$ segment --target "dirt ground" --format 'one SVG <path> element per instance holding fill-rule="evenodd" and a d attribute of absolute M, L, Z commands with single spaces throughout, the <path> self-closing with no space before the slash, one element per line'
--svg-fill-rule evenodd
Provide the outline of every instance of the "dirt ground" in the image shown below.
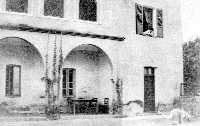
<path fill-rule="evenodd" d="M 0 118 L 0 126 L 175 126 L 173 125 L 180 126 L 199 126 L 200 124 L 200 118 L 194 119 L 192 121 L 188 122 L 183 122 L 180 124 L 179 124 L 176 122 L 174 122 L 166 118 L 166 116 L 149 116 L 129 117 L 123 118 L 103 117 L 97 117 L 92 116 L 88 117 L 83 117 L 85 118 L 79 117 L 74 117 L 76 118 L 70 117 L 66 117 L 62 118 L 59 120 L 48 120 L 42 117 L 38 118 L 39 117 L 30 119 L 27 118 L 29 117 L 16 117 L 18 118 L 12 117 L 8 117 Z"/>

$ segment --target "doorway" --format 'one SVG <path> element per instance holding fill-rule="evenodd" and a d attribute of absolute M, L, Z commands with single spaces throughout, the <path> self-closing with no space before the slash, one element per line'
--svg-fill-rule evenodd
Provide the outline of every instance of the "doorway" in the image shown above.
<path fill-rule="evenodd" d="M 144 70 L 144 112 L 155 112 L 155 73 L 154 75 L 155 71 L 155 68 L 153 67 L 145 67 Z"/>

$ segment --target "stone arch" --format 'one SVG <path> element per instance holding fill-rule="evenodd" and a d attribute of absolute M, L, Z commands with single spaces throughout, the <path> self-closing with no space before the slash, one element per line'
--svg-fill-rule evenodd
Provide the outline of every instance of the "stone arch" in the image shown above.
<path fill-rule="evenodd" d="M 105 50 L 104 50 L 100 47 L 96 45 L 92 44 L 86 44 L 88 43 L 84 44 L 77 45 L 70 50 L 67 54 L 66 57 L 63 58 L 66 59 L 72 51 L 80 47 L 85 46 L 90 46 L 94 47 L 98 49 L 100 53 L 104 53 L 102 54 L 107 57 L 111 70 L 111 74 L 113 74 L 113 65 L 112 61 L 110 57 L 106 52 Z"/>
<path fill-rule="evenodd" d="M 113 66 L 111 60 L 105 51 L 104 51 L 99 47 L 95 45 L 91 44 L 81 44 L 72 49 L 66 56 L 64 60 L 63 68 L 75 68 L 77 73 L 76 74 L 76 93 L 77 97 L 95 97 L 99 99 L 101 102 L 105 98 L 109 98 L 111 102 L 111 100 L 113 95 L 113 86 L 110 80 L 112 78 L 113 70 Z"/>
<path fill-rule="evenodd" d="M 27 43 L 26 44 L 26 46 L 30 46 L 32 49 L 36 51 L 36 52 L 40 57 L 42 61 L 43 66 L 44 64 L 44 60 L 41 53 L 40 52 L 35 45 L 30 42 L 27 40 L 23 38 L 19 37 L 3 37 L 5 38 L 0 38 L 0 43 L 1 45 L 4 41 L 4 43 L 8 42 L 8 39 L 12 39 L 15 40 L 13 39 L 18 40 L 23 40 L 21 42 Z M 11 45 L 12 45 L 12 44 L 11 43 Z"/>
<path fill-rule="evenodd" d="M 43 59 L 41 54 L 35 46 L 26 40 L 22 38 L 16 37 L 6 37 L 1 39 L 0 40 L 0 71 L 4 74 L 0 74 L 1 78 L 0 81 L 2 84 L 0 87 L 1 89 L 5 89 L 6 71 L 6 66 L 9 64 L 20 65 L 21 67 L 21 97 L 16 102 L 20 104 L 26 104 L 37 103 L 40 97 L 36 95 L 41 95 L 44 91 L 45 86 L 42 85 L 41 79 L 43 76 L 44 68 L 44 64 Z M 1 97 L 5 97 L 5 92 L 1 92 L 0 94 L 0 98 L 5 99 Z"/>

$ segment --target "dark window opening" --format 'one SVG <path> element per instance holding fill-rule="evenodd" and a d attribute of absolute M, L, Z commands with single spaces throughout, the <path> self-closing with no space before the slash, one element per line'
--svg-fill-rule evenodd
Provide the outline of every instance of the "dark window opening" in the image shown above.
<path fill-rule="evenodd" d="M 62 91 L 63 97 L 74 97 L 75 95 L 75 72 L 76 70 L 72 68 L 64 68 L 63 71 L 63 80 Z"/>
<path fill-rule="evenodd" d="M 60 17 L 64 17 L 64 0 L 44 0 L 44 15 L 47 16 Z"/>
<path fill-rule="evenodd" d="M 144 70 L 144 112 L 155 112 L 156 108 L 155 110 L 155 68 L 153 67 L 145 67 Z"/>
<path fill-rule="evenodd" d="M 153 33 L 150 32 L 153 32 L 153 9 L 145 7 L 143 7 L 143 34 L 146 34 L 150 36 L 153 36 Z"/>
<path fill-rule="evenodd" d="M 153 22 L 155 22 L 153 17 L 154 13 L 153 8 L 145 7 L 138 4 L 135 5 L 136 17 L 136 34 L 147 36 L 151 36 L 150 37 L 156 36 L 162 38 L 163 36 L 163 17 L 162 10 L 158 9 L 156 11 L 156 25 L 155 27 Z M 158 30 L 157 31 L 157 32 L 154 31 Z M 156 34 L 158 35 L 153 35 Z"/>
<path fill-rule="evenodd" d="M 21 96 L 21 86 L 20 88 L 21 82 L 21 67 L 20 65 L 16 65 L 10 64 L 11 65 L 7 65 L 6 68 L 6 96 Z"/>
<path fill-rule="evenodd" d="M 79 19 L 84 20 L 93 21 L 97 21 L 97 5 L 96 0 L 80 0 L 79 3 Z"/>
<path fill-rule="evenodd" d="M 15 12 L 24 13 L 28 13 L 28 0 L 6 0 L 6 11 Z"/>

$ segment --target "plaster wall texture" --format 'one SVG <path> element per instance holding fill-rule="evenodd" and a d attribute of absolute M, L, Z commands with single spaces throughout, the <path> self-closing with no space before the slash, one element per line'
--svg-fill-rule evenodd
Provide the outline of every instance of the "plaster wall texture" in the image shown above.
<path fill-rule="evenodd" d="M 181 23 L 180 0 L 165 0 L 161 1 L 155 0 L 148 0 L 144 1 L 136 0 L 98 0 L 98 11 L 97 15 L 98 17 L 97 22 L 82 21 L 78 19 L 78 10 L 77 1 L 65 0 L 65 18 L 47 17 L 43 16 L 42 9 L 42 0 L 36 1 L 32 0 L 28 14 L 21 14 L 6 12 L 4 11 L 2 3 L 0 14 L 0 25 L 16 24 L 14 25 L 23 24 L 35 27 L 64 30 L 69 30 L 87 33 L 94 33 L 104 35 L 110 35 L 114 36 L 125 37 L 125 41 L 120 42 L 116 41 L 74 36 L 69 36 L 67 35 L 62 37 L 63 45 L 63 54 L 65 58 L 75 47 L 84 44 L 92 44 L 102 49 L 106 53 L 109 58 L 103 57 L 99 59 L 99 64 L 89 60 L 90 64 L 83 55 L 74 56 L 79 60 L 76 62 L 77 68 L 85 68 L 77 72 L 77 83 L 81 83 L 80 85 L 88 84 L 89 82 L 93 88 L 89 94 L 99 97 L 103 97 L 106 96 L 111 97 L 110 91 L 112 90 L 108 78 L 112 78 L 116 79 L 117 76 L 123 80 L 123 102 L 125 103 L 129 101 L 138 99 L 142 101 L 144 100 L 144 67 L 149 66 L 156 67 L 155 76 L 155 95 L 156 103 L 172 103 L 173 99 L 179 95 L 179 86 L 183 79 L 182 47 L 182 32 Z M 162 9 L 163 11 L 164 38 L 150 37 L 138 35 L 136 34 L 135 15 L 135 3 L 156 8 Z M 24 39 L 34 45 L 40 53 L 44 61 L 47 50 L 47 43 L 49 40 L 49 44 L 48 48 L 51 60 L 53 50 L 53 46 L 55 35 L 50 35 L 43 33 L 38 33 L 23 31 L 19 31 L 0 29 L 0 39 L 7 37 L 19 37 Z M 2 93 L 5 89 L 2 85 L 5 85 L 5 72 L 1 75 L 1 93 L 0 97 L 5 98 Z M 110 68 L 106 60 L 110 59 L 112 66 L 112 74 L 108 77 L 104 75 L 109 75 L 108 72 Z M 59 35 L 57 37 L 57 44 L 59 48 L 60 39 L 61 39 Z M 71 59 L 64 64 L 69 63 L 75 65 Z M 32 89 L 39 94 L 40 90 L 35 90 L 39 88 Z M 33 79 L 25 78 L 31 83 Z M 38 100 L 34 99 L 32 101 L 38 102 Z M 98 90 L 97 90 L 99 86 L 102 87 Z M 77 86 L 77 90 L 81 88 Z M 20 103 L 28 103 L 27 101 Z M 25 89 L 27 87 L 21 87 Z"/>

